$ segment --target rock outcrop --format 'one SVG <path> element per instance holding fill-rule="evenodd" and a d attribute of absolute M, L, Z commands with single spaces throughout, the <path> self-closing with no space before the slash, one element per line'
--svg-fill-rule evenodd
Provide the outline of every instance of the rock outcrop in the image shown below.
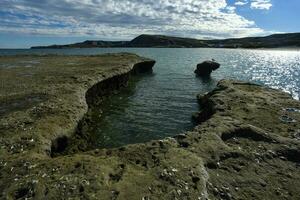
<path fill-rule="evenodd" d="M 205 61 L 197 65 L 197 67 L 195 71 L 194 72 L 199 76 L 209 76 L 212 72 L 213 71 L 217 70 L 220 66 L 220 64 L 212 60 L 207 60 L 209 61 Z"/>
<path fill-rule="evenodd" d="M 173 138 L 126 146 L 114 149 L 99 149 L 62 156 L 52 157 L 44 151 L 51 146 L 52 133 L 59 133 L 69 128 L 70 133 L 74 132 L 74 127 L 71 122 L 78 122 L 77 108 L 84 113 L 86 107 L 85 100 L 82 94 L 96 82 L 97 73 L 101 68 L 101 77 L 112 77 L 117 74 L 129 72 L 133 63 L 144 61 L 132 55 L 127 55 L 122 58 L 114 59 L 129 64 L 125 66 L 119 65 L 110 73 L 111 57 L 93 58 L 102 63 L 102 68 L 87 67 L 79 75 L 69 79 L 69 75 L 64 74 L 64 79 L 60 79 L 55 70 L 46 72 L 56 78 L 54 83 L 59 83 L 55 91 L 60 93 L 43 93 L 43 98 L 36 98 L 41 85 L 33 91 L 38 91 L 27 106 L 15 107 L 11 110 L 7 109 L 1 115 L 1 131 L 0 140 L 1 144 L 0 157 L 0 199 L 23 199 L 27 198 L 38 199 L 116 199 L 120 200 L 171 199 L 299 199 L 300 193 L 299 185 L 300 181 L 300 142 L 299 138 L 300 122 L 300 103 L 283 92 L 244 82 L 224 80 L 219 83 L 216 89 L 205 95 L 198 97 L 201 110 L 197 118 L 199 124 L 191 131 Z M 66 137 L 62 136 L 53 145 L 58 148 L 67 142 Z M 64 73 L 74 72 L 78 73 L 79 67 L 64 68 Z M 25 74 L 26 70 L 14 69 L 19 73 Z M 6 103 L 10 100 L 15 96 L 6 96 Z M 18 117 L 19 123 L 15 122 L 13 117 Z M 53 101 L 54 97 L 62 100 Z M 10 70 L 6 75 L 14 72 Z M 48 78 L 42 75 L 41 79 Z M 65 113 L 61 111 L 67 109 Z"/>

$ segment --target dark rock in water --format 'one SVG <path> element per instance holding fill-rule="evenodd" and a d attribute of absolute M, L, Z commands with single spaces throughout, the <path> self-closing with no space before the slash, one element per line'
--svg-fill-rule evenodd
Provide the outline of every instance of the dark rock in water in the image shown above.
<path fill-rule="evenodd" d="M 207 76 L 211 74 L 212 72 L 213 71 L 214 71 L 220 67 L 220 64 L 212 60 L 213 61 L 205 61 L 197 65 L 197 70 L 196 68 L 195 73 L 199 76 Z"/>

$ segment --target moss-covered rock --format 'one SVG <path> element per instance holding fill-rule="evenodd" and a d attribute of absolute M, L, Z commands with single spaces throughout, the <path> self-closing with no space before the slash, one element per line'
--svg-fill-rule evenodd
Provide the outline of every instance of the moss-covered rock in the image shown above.
<path fill-rule="evenodd" d="M 244 82 L 223 80 L 215 90 L 203 96 L 198 96 L 201 109 L 200 113 L 195 117 L 199 124 L 194 130 L 173 138 L 126 146 L 115 149 L 99 149 L 67 155 L 52 157 L 46 152 L 65 143 L 74 132 L 77 123 L 87 110 L 86 95 L 88 89 L 100 82 L 130 71 L 133 64 L 149 61 L 130 54 L 120 54 L 97 57 L 37 57 L 47 61 L 49 68 L 37 67 L 28 71 L 24 68 L 1 69 L 1 78 L 7 81 L 1 93 L 1 114 L 0 189 L 2 199 L 134 199 L 240 199 L 299 199 L 300 169 L 299 171 L 300 153 L 299 131 L 300 127 L 300 103 L 283 92 Z M 35 79 L 21 79 L 16 73 L 30 73 L 36 73 Z M 72 61 L 82 67 L 61 67 Z M 22 80 L 21 89 L 11 88 L 18 80 Z M 60 59 L 65 59 L 62 66 Z M 89 63 L 81 63 L 82 59 Z M 3 57 L 2 59 L 17 59 Z"/>

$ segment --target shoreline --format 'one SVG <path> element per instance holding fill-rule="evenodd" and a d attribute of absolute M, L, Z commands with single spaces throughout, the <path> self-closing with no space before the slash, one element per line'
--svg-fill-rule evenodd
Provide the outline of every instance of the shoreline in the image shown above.
<path fill-rule="evenodd" d="M 268 198 L 266 199 L 283 198 L 296 199 L 300 192 L 297 186 L 300 182 L 299 160 L 300 150 L 300 125 L 296 122 L 300 120 L 300 102 L 293 99 L 284 92 L 249 83 L 223 79 L 211 93 L 197 97 L 201 108 L 197 116 L 198 124 L 193 130 L 170 138 L 138 144 L 134 144 L 112 149 L 98 149 L 50 158 L 51 138 L 74 133 L 74 124 L 78 124 L 93 101 L 87 99 L 87 90 L 93 98 L 103 87 L 96 84 L 124 74 L 125 77 L 115 80 L 118 84 L 108 86 L 106 91 L 126 85 L 127 75 L 138 62 L 141 68 L 145 62 L 153 66 L 154 61 L 131 54 L 108 54 L 100 56 L 63 56 L 46 61 L 47 66 L 55 66 L 55 69 L 36 67 L 2 69 L 5 75 L 22 74 L 27 81 L 12 80 L 30 86 L 31 96 L 25 88 L 7 88 L 0 97 L 9 92 L 4 102 L 8 105 L 15 106 L 12 110 L 4 111 L 4 116 L 11 115 L 6 122 L 2 116 L 0 127 L 6 130 L 1 136 L 0 166 L 1 172 L 0 186 L 2 198 L 35 198 L 39 199 L 76 198 L 96 199 L 100 196 L 104 199 L 209 199 L 231 198 L 255 199 Z M 40 87 L 37 83 L 50 84 L 54 89 Z M 43 75 L 40 79 L 29 80 L 36 78 L 34 74 L 28 74 L 29 71 Z M 58 64 L 72 62 L 70 67 L 61 68 Z M 24 96 L 27 100 L 28 105 L 19 104 Z M 34 117 L 45 119 L 36 124 Z M 50 152 L 44 154 L 47 148 Z M 80 116 L 76 113 L 80 109 Z M 52 131 L 54 136 L 49 137 Z M 99 96 L 108 94 L 104 92 Z M 71 107 L 68 103 L 75 104 Z"/>
<path fill-rule="evenodd" d="M 4 136 L 9 135 L 9 132 L 20 129 L 19 127 L 28 126 L 23 129 L 29 131 L 28 135 L 35 131 L 40 132 L 44 145 L 39 145 L 37 152 L 43 151 L 50 155 L 51 153 L 51 144 L 56 138 L 67 137 L 76 132 L 78 122 L 81 120 L 88 109 L 88 105 L 86 101 L 86 94 L 94 85 L 113 78 L 117 76 L 126 76 L 122 82 L 116 84 L 115 89 L 122 87 L 129 79 L 129 73 L 133 73 L 143 68 L 143 63 L 147 67 L 154 64 L 153 60 L 142 58 L 132 54 L 106 54 L 101 56 L 55 56 L 51 55 L 43 56 L 14 56 L 0 57 L 5 60 L 19 60 L 30 60 L 24 62 L 26 67 L 20 65 L 17 61 L 16 66 L 13 61 L 12 67 L 6 68 L 2 68 L 3 81 L 7 81 L 3 87 L 0 101 L 2 105 L 1 114 L 5 116 L 1 118 L 1 124 L 3 124 Z M 98 65 L 98 67 L 91 67 L 88 72 L 84 71 L 72 61 L 76 57 L 78 62 L 82 62 L 82 65 Z M 71 62 L 70 66 L 67 66 L 62 69 L 58 67 L 51 69 L 53 63 L 59 65 L 57 62 Z M 23 75 L 15 84 L 13 79 L 8 79 L 12 76 L 16 76 L 21 73 Z M 124 63 L 118 61 L 114 63 L 109 61 L 102 63 L 101 59 L 125 60 Z M 52 84 L 56 81 L 63 81 L 56 86 Z M 64 72 L 60 70 L 67 70 L 71 68 L 70 72 Z M 72 102 L 72 98 L 78 99 L 78 101 Z M 13 112 L 18 108 L 22 112 Z M 34 136 L 39 137 L 39 133 L 35 133 Z M 79 70 L 83 74 L 75 73 Z M 64 95 L 64 100 L 59 96 Z M 50 132 L 46 135 L 42 132 Z M 106 65 L 117 65 L 111 67 Z M 67 91 L 66 96 L 63 90 Z M 36 130 L 32 130 L 34 126 Z M 72 68 L 76 69 L 73 72 Z M 36 121 L 31 118 L 36 118 Z M 41 115 L 40 113 L 46 113 Z"/>
<path fill-rule="evenodd" d="M 9 49 L 1 49 L 0 47 L 0 51 L 26 51 L 51 50 L 70 50 L 74 49 L 75 50 L 94 49 L 125 49 L 123 50 L 130 49 L 207 49 L 234 50 L 247 50 L 252 51 L 250 50 L 269 51 L 287 51 L 296 52 L 300 51 L 300 47 L 288 47 L 268 48 L 229 48 L 203 47 L 199 48 L 177 47 L 172 48 L 168 47 L 102 47 L 104 48 L 98 47 L 93 47 L 89 48 L 45 48 L 37 49 L 23 48 L 17 49 L 13 48 Z M 0 55 L 0 57 L 15 56 L 24 56 L 41 55 L 46 56 L 50 55 L 61 56 L 65 56 L 63 55 L 58 54 L 52 53 L 54 54 L 44 53 L 43 54 L 37 53 L 33 53 L 31 54 L 27 52 L 26 53 L 22 53 L 14 55 L 6 54 Z"/>

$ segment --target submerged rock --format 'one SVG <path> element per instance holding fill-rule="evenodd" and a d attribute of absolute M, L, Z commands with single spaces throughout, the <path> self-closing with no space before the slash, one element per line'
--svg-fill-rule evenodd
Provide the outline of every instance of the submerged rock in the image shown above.
<path fill-rule="evenodd" d="M 220 66 L 221 65 L 213 60 L 207 60 L 209 61 L 205 61 L 197 65 L 197 68 L 194 72 L 199 76 L 209 76 L 212 72 L 213 71 L 217 70 Z"/>

